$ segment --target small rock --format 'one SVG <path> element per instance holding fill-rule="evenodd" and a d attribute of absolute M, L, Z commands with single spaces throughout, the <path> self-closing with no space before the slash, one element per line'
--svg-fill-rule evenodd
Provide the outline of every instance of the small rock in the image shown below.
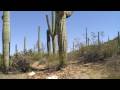
<path fill-rule="evenodd" d="M 34 76 L 36 73 L 32 71 L 32 72 L 29 73 L 28 76 Z"/>
<path fill-rule="evenodd" d="M 45 79 L 58 79 L 58 76 L 53 75 L 55 76 L 50 76 Z"/>

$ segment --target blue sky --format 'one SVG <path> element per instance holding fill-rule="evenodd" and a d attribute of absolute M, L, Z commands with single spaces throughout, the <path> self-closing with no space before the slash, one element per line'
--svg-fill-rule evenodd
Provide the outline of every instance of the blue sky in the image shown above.
<path fill-rule="evenodd" d="M 69 51 L 72 47 L 72 43 L 75 38 L 79 39 L 80 42 L 85 42 L 84 34 L 85 32 L 85 28 L 87 27 L 88 29 L 88 33 L 93 32 L 97 33 L 99 31 L 104 31 L 105 36 L 101 38 L 104 40 L 107 40 L 109 34 L 110 39 L 114 38 L 117 35 L 117 31 L 120 31 L 120 12 L 118 11 L 81 11 L 74 11 L 73 15 L 69 18 L 67 20 L 67 29 L 68 35 L 67 33 L 68 41 L 68 49 Z M 45 16 L 47 13 L 50 17 L 50 11 L 11 11 L 10 14 L 11 26 L 11 53 L 14 53 L 15 49 L 15 44 L 19 45 L 18 46 L 19 51 L 22 51 L 23 49 L 23 40 L 25 35 L 27 38 L 27 49 L 33 48 L 35 43 L 36 43 L 37 37 L 37 29 L 39 25 L 41 28 L 41 39 L 46 49 L 46 31 L 48 27 L 47 26 Z M 1 17 L 0 20 L 0 54 L 2 51 L 2 22 Z M 0 11 L 0 17 L 2 16 L 2 11 Z"/>

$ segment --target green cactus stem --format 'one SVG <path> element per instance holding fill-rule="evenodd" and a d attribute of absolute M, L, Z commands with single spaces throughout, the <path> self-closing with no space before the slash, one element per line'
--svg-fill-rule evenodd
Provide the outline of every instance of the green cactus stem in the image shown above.
<path fill-rule="evenodd" d="M 24 55 L 27 51 L 26 46 L 26 37 L 24 37 Z"/>
<path fill-rule="evenodd" d="M 38 28 L 38 46 L 37 44 L 38 48 L 38 53 L 42 52 L 41 51 L 40 40 L 40 25 Z"/>
<path fill-rule="evenodd" d="M 57 51 L 57 39 L 56 34 L 57 36 L 55 25 L 55 12 L 53 10 L 51 13 L 52 18 L 51 16 L 52 20 L 52 25 L 50 27 L 50 23 L 49 20 L 48 15 L 46 15 L 46 19 L 48 27 L 48 29 L 50 33 L 51 39 L 52 37 L 52 43 L 53 53 L 54 55 Z"/>
<path fill-rule="evenodd" d="M 52 54 L 51 53 L 51 48 L 50 35 L 50 30 L 47 30 L 47 47 L 48 55 Z"/>
<path fill-rule="evenodd" d="M 66 65 L 67 55 L 67 38 L 66 25 L 66 19 L 68 15 L 68 12 L 66 11 L 56 11 L 56 27 L 58 31 L 58 42 L 59 46 L 58 44 L 59 48 L 59 54 L 60 60 L 59 67 L 64 67 L 62 66 Z"/>
<path fill-rule="evenodd" d="M 10 12 L 8 11 L 3 11 L 3 18 L 2 16 L 3 22 L 3 29 L 2 36 L 3 50 L 3 66 L 6 74 L 9 68 L 9 49 L 10 35 Z"/>
<path fill-rule="evenodd" d="M 88 38 L 87 31 L 87 27 L 86 29 L 86 46 L 88 46 Z"/>

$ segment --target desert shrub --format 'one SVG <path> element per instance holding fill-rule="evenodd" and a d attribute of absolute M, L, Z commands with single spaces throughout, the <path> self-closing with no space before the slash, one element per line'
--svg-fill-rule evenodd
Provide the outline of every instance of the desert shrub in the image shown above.
<path fill-rule="evenodd" d="M 85 48 L 87 49 L 84 51 L 83 56 L 85 63 L 88 62 L 95 62 L 100 60 L 104 60 L 104 55 L 101 51 L 101 48 L 97 46 L 90 46 Z"/>
<path fill-rule="evenodd" d="M 47 57 L 47 61 L 46 64 L 47 62 L 47 66 L 48 68 L 57 67 L 55 66 L 59 65 L 59 55 L 55 54 L 57 55 L 51 55 Z"/>
<path fill-rule="evenodd" d="M 30 60 L 27 58 L 21 55 L 22 56 L 19 56 L 15 58 L 14 59 L 11 65 L 12 69 L 22 72 L 26 72 L 30 70 Z"/>
<path fill-rule="evenodd" d="M 14 60 L 12 64 L 13 68 L 14 68 L 19 71 L 24 72 L 25 72 L 29 71 L 30 67 L 30 65 L 29 61 L 23 58 L 15 60 Z"/>

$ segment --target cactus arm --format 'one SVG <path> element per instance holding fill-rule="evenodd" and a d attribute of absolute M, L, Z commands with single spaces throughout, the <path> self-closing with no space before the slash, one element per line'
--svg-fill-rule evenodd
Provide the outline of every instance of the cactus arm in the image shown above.
<path fill-rule="evenodd" d="M 52 31 L 49 20 L 48 15 L 46 15 L 46 19 L 48 27 L 48 30 L 50 30 L 50 35 L 52 36 L 53 35 Z"/>
<path fill-rule="evenodd" d="M 51 48 L 50 39 L 50 30 L 47 30 L 47 48 L 48 54 L 49 56 L 51 52 Z"/>

